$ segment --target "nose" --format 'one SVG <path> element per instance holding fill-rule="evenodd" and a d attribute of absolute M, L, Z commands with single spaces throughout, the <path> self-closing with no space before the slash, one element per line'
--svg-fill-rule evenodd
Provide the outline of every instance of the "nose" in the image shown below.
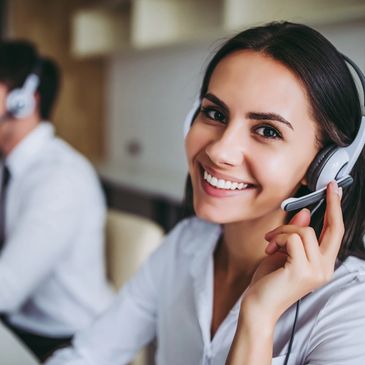
<path fill-rule="evenodd" d="M 206 148 L 206 153 L 212 162 L 216 165 L 222 167 L 237 166 L 242 164 L 245 157 L 245 138 L 241 130 L 234 128 L 227 127 L 224 131 L 211 142 Z"/>

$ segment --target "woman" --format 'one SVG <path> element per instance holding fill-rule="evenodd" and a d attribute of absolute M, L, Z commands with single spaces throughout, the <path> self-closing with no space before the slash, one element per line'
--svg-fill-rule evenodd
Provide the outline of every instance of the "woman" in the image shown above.
<path fill-rule="evenodd" d="M 306 26 L 289 23 L 275 23 L 245 31 L 228 41 L 215 55 L 208 66 L 200 92 L 200 105 L 194 116 L 186 141 L 186 150 L 189 167 L 187 198 L 192 197 L 192 205 L 196 216 L 183 221 L 168 235 L 164 243 L 120 293 L 114 305 L 89 328 L 76 336 L 72 348 L 60 352 L 47 364 L 125 364 L 132 360 L 137 350 L 156 336 L 158 345 L 156 363 L 161 364 L 284 364 L 290 356 L 290 364 L 365 364 L 365 340 L 362 334 L 365 323 L 365 264 L 359 257 L 363 251 L 365 197 L 361 184 L 364 180 L 364 154 L 360 156 L 352 172 L 354 184 L 343 193 L 334 181 L 328 185 L 326 203 L 311 216 L 308 208 L 289 215 L 280 208 L 281 201 L 295 194 L 299 196 L 308 192 L 308 178 L 306 172 L 319 151 L 328 145 L 345 146 L 353 140 L 359 128 L 361 113 L 359 99 L 354 82 L 341 55 L 323 36 Z M 301 298 L 300 311 L 295 303 Z M 296 322 L 294 339 L 291 334 Z"/>

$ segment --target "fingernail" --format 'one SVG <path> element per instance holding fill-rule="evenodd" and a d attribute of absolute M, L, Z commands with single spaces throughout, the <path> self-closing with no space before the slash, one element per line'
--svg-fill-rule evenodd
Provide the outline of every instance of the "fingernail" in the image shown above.
<path fill-rule="evenodd" d="M 339 196 L 341 200 L 343 195 L 343 190 L 341 186 L 339 189 Z"/>
<path fill-rule="evenodd" d="M 339 188 L 336 181 L 334 180 L 332 181 L 331 182 L 332 188 L 334 193 L 337 193 L 335 194 L 340 195 Z"/>
<path fill-rule="evenodd" d="M 276 250 L 277 252 L 277 246 L 275 242 L 271 241 L 266 247 L 265 251 L 267 254 L 271 254 L 275 252 Z"/>

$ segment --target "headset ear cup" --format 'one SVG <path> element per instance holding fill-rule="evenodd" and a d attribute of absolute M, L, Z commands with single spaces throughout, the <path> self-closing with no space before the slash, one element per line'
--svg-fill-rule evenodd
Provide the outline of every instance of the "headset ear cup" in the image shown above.
<path fill-rule="evenodd" d="M 311 191 L 315 191 L 316 189 L 317 182 L 322 171 L 325 165 L 331 157 L 337 151 L 338 147 L 334 145 L 332 145 L 323 149 L 317 154 L 315 158 L 312 162 L 307 171 L 306 176 L 308 187 Z"/>
<path fill-rule="evenodd" d="M 184 139 L 185 139 L 190 129 L 192 123 L 194 119 L 195 119 L 200 108 L 200 99 L 201 98 L 197 97 L 194 102 L 193 106 L 190 110 L 185 118 L 184 123 L 184 127 L 183 125 L 184 130 L 183 131 L 184 135 Z"/>
<path fill-rule="evenodd" d="M 6 109 L 8 113 L 12 116 L 16 118 L 23 118 L 28 116 L 32 114 L 35 109 L 35 98 L 33 93 L 30 93 L 22 89 L 18 88 L 11 91 L 8 95 L 6 99 Z"/>

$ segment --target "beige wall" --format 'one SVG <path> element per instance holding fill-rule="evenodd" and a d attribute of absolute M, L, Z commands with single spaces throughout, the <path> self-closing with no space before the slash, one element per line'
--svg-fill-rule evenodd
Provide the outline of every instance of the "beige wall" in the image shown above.
<path fill-rule="evenodd" d="M 63 82 L 60 97 L 56 107 L 53 120 L 58 134 L 92 160 L 97 160 L 103 156 L 104 104 L 104 68 L 102 59 L 76 60 L 70 55 L 71 21 L 70 16 L 74 10 L 93 2 L 89 0 L 8 0 L 8 28 L 7 33 L 10 38 L 26 38 L 36 43 L 39 48 L 41 54 L 53 57 L 61 66 L 63 73 Z"/>

